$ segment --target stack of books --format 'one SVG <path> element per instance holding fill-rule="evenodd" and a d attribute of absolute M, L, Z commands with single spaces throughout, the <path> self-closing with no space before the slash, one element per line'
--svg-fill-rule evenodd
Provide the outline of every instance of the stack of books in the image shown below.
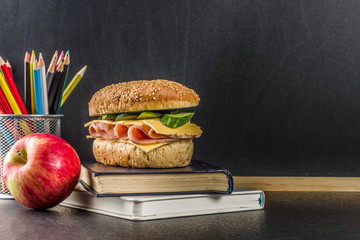
<path fill-rule="evenodd" d="M 246 189 L 234 188 L 232 175 L 228 170 L 198 161 L 193 161 L 189 166 L 182 168 L 160 169 L 140 169 L 106 166 L 100 163 L 83 163 L 80 180 L 81 186 L 76 189 L 61 205 L 121 218 L 132 220 L 147 220 L 199 215 L 261 209 L 264 207 L 265 197 L 263 191 Z"/>

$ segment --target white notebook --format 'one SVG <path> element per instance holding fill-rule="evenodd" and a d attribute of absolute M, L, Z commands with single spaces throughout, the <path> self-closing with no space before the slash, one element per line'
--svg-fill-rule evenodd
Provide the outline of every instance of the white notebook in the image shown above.
<path fill-rule="evenodd" d="M 201 194 L 179 195 L 158 195 L 136 196 L 108 197 L 96 197 L 89 192 L 76 190 L 64 201 L 60 205 L 106 215 L 125 219 L 138 221 L 179 217 L 212 214 L 233 212 L 264 209 L 265 197 L 264 192 L 260 190 L 253 190 L 247 189 L 235 188 L 231 194 Z"/>

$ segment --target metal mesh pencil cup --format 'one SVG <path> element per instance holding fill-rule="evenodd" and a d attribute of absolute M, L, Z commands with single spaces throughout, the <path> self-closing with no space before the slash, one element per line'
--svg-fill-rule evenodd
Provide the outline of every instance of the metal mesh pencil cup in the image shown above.
<path fill-rule="evenodd" d="M 3 164 L 6 154 L 19 138 L 23 137 L 32 133 L 48 133 L 56 135 L 60 137 L 61 133 L 61 117 L 64 115 L 8 115 L 10 114 L 2 115 L 0 113 L 0 154 L 1 158 L 0 163 L 0 183 L 1 187 L 0 194 L 0 198 L 4 198 L 11 197 L 11 195 L 5 184 L 3 180 Z"/>

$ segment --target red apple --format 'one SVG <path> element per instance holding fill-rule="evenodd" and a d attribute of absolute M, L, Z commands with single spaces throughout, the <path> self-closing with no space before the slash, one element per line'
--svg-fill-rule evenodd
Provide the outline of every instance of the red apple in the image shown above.
<path fill-rule="evenodd" d="M 18 140 L 12 147 L 6 155 L 3 168 L 3 175 L 5 183 L 15 200 L 27 207 L 35 209 L 43 209 L 50 208 L 60 203 L 71 194 L 78 182 L 80 173 L 80 160 L 75 150 L 63 139 L 54 135 L 43 133 L 34 133 L 26 136 Z"/>

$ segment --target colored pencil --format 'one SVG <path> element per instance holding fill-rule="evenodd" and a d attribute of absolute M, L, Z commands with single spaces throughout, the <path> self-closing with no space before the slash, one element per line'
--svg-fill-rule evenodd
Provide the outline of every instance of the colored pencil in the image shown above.
<path fill-rule="evenodd" d="M 81 70 L 77 72 L 65 89 L 62 98 L 61 105 L 61 107 L 73 91 L 77 85 L 83 77 L 84 74 L 87 67 L 88 66 L 84 66 Z"/>
<path fill-rule="evenodd" d="M 3 180 L 3 176 L 1 176 L 2 173 L 3 175 L 3 164 L 5 157 L 7 153 L 6 149 L 10 149 L 10 147 L 8 143 L 6 142 L 9 140 L 5 139 L 5 131 L 3 134 L 1 131 L 0 136 L 0 140 L 2 144 L 0 144 L 0 151 L 1 157 L 0 162 L 0 176 Z M 1 192 L 3 193 L 7 193 L 8 191 L 8 190 L 5 184 L 5 181 L 2 180 L 1 183 Z M 4 128 L 3 127 L 3 122 L 0 122 L 0 129 Z"/>
<path fill-rule="evenodd" d="M 64 59 L 64 73 L 65 75 L 63 79 L 62 77 L 62 82 L 60 83 L 59 88 L 56 95 L 56 99 L 54 107 L 56 107 L 56 113 L 59 114 L 61 105 L 62 97 L 66 84 L 66 82 L 68 74 L 70 62 L 70 53 L 71 52 L 67 51 L 65 56 Z"/>
<path fill-rule="evenodd" d="M 43 114 L 42 94 L 41 89 L 41 83 L 39 65 L 38 61 L 36 58 L 33 68 L 34 84 L 35 100 L 36 110 L 36 114 Z"/>
<path fill-rule="evenodd" d="M 30 83 L 31 85 L 30 78 L 30 55 L 26 50 L 24 61 L 24 101 L 26 109 L 28 113 L 32 113 L 31 104 L 31 88 Z M 34 130 L 33 125 L 32 123 L 27 123 L 23 120 L 20 121 L 20 126 L 25 135 L 27 135 L 31 133 L 31 130 Z"/>
<path fill-rule="evenodd" d="M 48 113 L 49 115 L 48 107 L 48 103 L 47 88 L 45 68 L 45 64 L 41 52 L 39 55 L 39 67 L 40 71 L 41 87 L 42 99 L 43 109 L 43 113 L 47 115 Z"/>
<path fill-rule="evenodd" d="M 50 62 L 50 63 L 54 62 L 56 63 L 58 58 L 58 51 L 56 50 Z M 50 69 L 51 65 L 52 64 L 50 64 L 48 70 L 47 71 L 47 75 Z"/>
<path fill-rule="evenodd" d="M 59 65 L 57 69 L 48 94 L 49 108 L 49 113 L 51 114 L 55 114 L 57 110 L 57 109 L 58 108 L 54 107 L 56 95 L 56 93 L 62 80 L 64 71 L 64 63 L 62 60 Z"/>
<path fill-rule="evenodd" d="M 55 70 L 56 70 L 61 62 L 62 60 L 63 62 L 64 56 L 64 51 L 61 51 L 60 57 L 57 59 L 57 64 L 56 62 Z"/>
<path fill-rule="evenodd" d="M 1 158 L 0 161 L 0 172 L 1 174 L 3 171 L 3 161 L 4 157 L 2 157 L 6 155 L 4 151 L 0 145 Z M 7 193 L 7 188 L 5 184 L 5 181 L 2 180 L 1 183 L 1 193 Z M 3 178 L 3 175 L 2 177 L 0 173 L 0 175 L 0 177 Z"/>
<path fill-rule="evenodd" d="M 22 114 L 27 114 L 27 112 L 19 93 L 17 89 L 13 79 L 4 60 L 3 60 L 1 56 L 0 57 L 0 67 L 3 73 L 4 77 L 11 92 Z"/>
<path fill-rule="evenodd" d="M 0 114 L 7 114 L 1 103 L 0 104 Z"/>
<path fill-rule="evenodd" d="M 4 95 L 2 90 L 0 90 L 0 103 L 4 109 L 7 114 L 13 114 L 13 112 L 5 96 Z"/>
<path fill-rule="evenodd" d="M 21 120 L 19 121 L 20 125 L 20 126 L 24 134 L 27 135 L 33 133 L 35 133 L 36 132 L 34 128 L 35 125 L 34 122 L 30 122 L 29 120 Z"/>
<path fill-rule="evenodd" d="M 10 73 L 13 79 L 14 79 L 12 69 L 12 67 L 9 61 L 7 59 L 6 63 L 6 67 L 7 66 Z"/>
<path fill-rule="evenodd" d="M 1 73 L 0 76 L 0 86 L 11 108 L 13 113 L 16 114 L 22 114 L 22 113 L 15 100 L 5 80 L 2 75 Z"/>
<path fill-rule="evenodd" d="M 56 72 L 55 69 L 56 61 L 53 59 L 51 62 L 49 67 L 48 70 L 46 77 L 47 87 L 48 93 L 49 91 L 54 78 Z"/>
<path fill-rule="evenodd" d="M 3 150 L 8 149 L 12 148 L 11 147 L 15 142 L 16 141 L 15 138 L 16 135 L 13 134 L 13 131 L 10 131 L 6 124 L 6 122 L 2 121 L 0 121 L 0 130 L 1 144 L 2 142 L 1 146 Z M 2 156 L 4 159 L 5 155 Z M 15 129 L 10 129 L 13 130 Z M 4 153 L 6 154 L 6 152 Z"/>
<path fill-rule="evenodd" d="M 26 109 L 28 113 L 30 113 L 32 112 L 31 107 L 31 98 L 30 73 L 30 54 L 26 51 L 24 62 L 24 100 Z"/>
<path fill-rule="evenodd" d="M 35 61 L 35 53 L 33 49 L 32 52 L 30 62 L 30 89 L 31 107 L 31 113 L 34 114 L 36 113 L 35 97 L 34 86 L 33 66 L 33 65 Z"/>

